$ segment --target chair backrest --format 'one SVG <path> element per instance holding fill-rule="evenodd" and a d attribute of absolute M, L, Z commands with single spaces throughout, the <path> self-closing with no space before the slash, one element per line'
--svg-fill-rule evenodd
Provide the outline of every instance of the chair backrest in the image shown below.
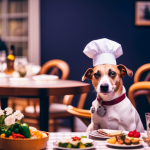
<path fill-rule="evenodd" d="M 144 95 L 146 96 L 149 102 L 150 105 L 150 89 L 148 89 L 149 82 L 144 82 L 146 81 L 149 81 L 150 79 L 150 72 L 149 72 L 144 80 L 144 81 L 140 81 L 140 78 L 142 74 L 146 71 L 150 70 L 150 63 L 146 64 L 145 64 L 139 67 L 135 73 L 134 78 L 134 84 L 131 85 L 128 91 L 128 96 L 130 100 L 131 101 L 135 108 L 137 108 L 136 105 L 135 99 L 137 96 Z"/>
<path fill-rule="evenodd" d="M 141 81 L 140 80 L 141 75 L 145 72 L 145 71 L 150 70 L 150 63 L 146 64 L 145 64 L 138 68 L 136 72 L 135 71 L 134 79 L 134 83 Z M 150 77 L 150 73 L 148 73 L 147 77 L 146 75 L 145 81 L 148 81 Z"/>
<path fill-rule="evenodd" d="M 83 109 L 87 95 L 87 93 L 84 93 L 80 95 L 80 98 L 78 102 L 77 108 Z M 71 105 L 72 100 L 73 100 L 74 95 L 65 95 L 63 99 L 63 104 L 67 105 Z"/>
<path fill-rule="evenodd" d="M 54 60 L 51 60 L 45 63 L 42 67 L 39 74 L 46 74 L 48 70 L 52 68 L 53 67 L 58 67 L 62 72 L 61 80 L 62 79 L 67 79 L 69 75 L 70 71 L 69 65 L 64 61 L 62 60 L 56 59 L 52 59 Z"/>

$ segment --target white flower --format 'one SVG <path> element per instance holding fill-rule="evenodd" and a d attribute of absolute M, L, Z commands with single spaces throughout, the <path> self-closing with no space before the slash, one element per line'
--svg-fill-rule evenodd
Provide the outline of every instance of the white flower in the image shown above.
<path fill-rule="evenodd" d="M 5 118 L 5 120 L 4 120 L 6 125 L 9 126 L 15 123 L 15 115 L 13 114 Z"/>
<path fill-rule="evenodd" d="M 14 112 L 15 117 L 17 120 L 21 120 L 24 116 L 21 112 L 20 110 L 16 110 L 16 112 Z"/>
<path fill-rule="evenodd" d="M 4 109 L 3 111 L 0 107 L 0 116 L 3 115 L 4 115 Z"/>
<path fill-rule="evenodd" d="M 8 115 L 12 114 L 13 110 L 12 108 L 8 107 L 6 109 L 5 107 L 6 115 Z"/>

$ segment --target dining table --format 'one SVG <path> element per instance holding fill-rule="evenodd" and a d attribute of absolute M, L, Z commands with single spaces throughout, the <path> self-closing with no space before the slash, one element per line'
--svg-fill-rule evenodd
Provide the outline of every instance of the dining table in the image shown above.
<path fill-rule="evenodd" d="M 26 78 L 19 80 L 9 80 L 14 78 L 1 78 L 0 81 L 0 91 L 1 105 L 1 109 L 5 109 L 7 107 L 8 103 L 8 98 L 11 97 L 30 98 L 39 98 L 40 100 L 40 130 L 44 131 L 48 131 L 49 110 L 49 97 L 52 96 L 72 95 L 78 94 L 87 93 L 90 91 L 90 85 L 91 84 L 73 80 L 63 80 L 59 79 L 50 81 L 37 81 L 32 79 L 34 78 Z"/>
<path fill-rule="evenodd" d="M 47 146 L 45 150 L 57 150 L 57 148 L 53 143 L 60 140 L 61 139 L 65 139 L 76 136 L 80 137 L 82 136 L 86 136 L 91 139 L 96 143 L 95 146 L 96 147 L 91 149 L 94 150 L 120 150 L 124 149 L 133 150 L 150 150 L 150 148 L 147 143 L 143 142 L 143 145 L 138 147 L 134 147 L 130 148 L 124 147 L 123 148 L 115 146 L 109 146 L 107 143 L 106 139 L 105 138 L 101 139 L 103 138 L 98 138 L 90 136 L 87 132 L 50 132 L 50 136 L 48 142 L 47 141 Z M 146 133 L 142 133 L 142 136 L 146 136 Z"/>

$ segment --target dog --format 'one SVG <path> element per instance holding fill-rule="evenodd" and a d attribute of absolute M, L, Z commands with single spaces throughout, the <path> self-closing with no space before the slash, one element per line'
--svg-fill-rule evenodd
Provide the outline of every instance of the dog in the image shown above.
<path fill-rule="evenodd" d="M 82 82 L 86 79 L 87 79 L 91 80 L 94 87 L 97 93 L 97 98 L 92 102 L 91 113 L 91 124 L 88 126 L 87 131 L 89 131 L 96 130 L 101 128 L 106 129 L 119 130 L 132 131 L 136 129 L 139 132 L 144 132 L 144 128 L 138 113 L 126 95 L 125 96 L 126 91 L 123 85 L 123 83 L 122 78 L 127 75 L 130 77 L 133 75 L 133 72 L 125 66 L 121 64 L 119 65 L 107 64 L 103 64 L 105 65 L 98 65 L 93 68 L 89 68 L 85 73 L 82 78 Z M 121 101 L 114 104 L 112 102 L 117 99 L 122 97 L 123 98 Z M 99 115 L 99 108 L 100 108 L 103 107 L 104 110 L 101 112 L 104 114 Z M 110 102 L 110 105 L 104 105 L 108 103 L 109 104 Z M 102 105 L 101 104 L 102 101 Z"/>

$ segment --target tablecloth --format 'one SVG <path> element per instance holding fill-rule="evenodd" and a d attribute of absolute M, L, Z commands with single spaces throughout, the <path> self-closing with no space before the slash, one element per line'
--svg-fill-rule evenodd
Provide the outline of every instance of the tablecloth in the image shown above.
<path fill-rule="evenodd" d="M 143 146 L 130 149 L 131 148 L 123 148 L 113 147 L 107 146 L 107 144 L 106 139 L 92 138 L 94 137 L 88 136 L 89 135 L 85 132 L 50 132 L 50 134 L 49 141 L 48 141 L 46 150 L 57 150 L 55 147 L 54 149 L 53 142 L 60 140 L 58 139 L 69 138 L 75 136 L 79 136 L 77 137 L 83 136 L 87 136 L 91 139 L 93 139 L 96 143 L 97 141 L 97 144 L 94 150 L 119 150 L 123 149 L 134 150 L 150 150 L 150 148 L 147 143 L 144 142 Z M 145 135 L 146 137 L 146 134 Z"/>

